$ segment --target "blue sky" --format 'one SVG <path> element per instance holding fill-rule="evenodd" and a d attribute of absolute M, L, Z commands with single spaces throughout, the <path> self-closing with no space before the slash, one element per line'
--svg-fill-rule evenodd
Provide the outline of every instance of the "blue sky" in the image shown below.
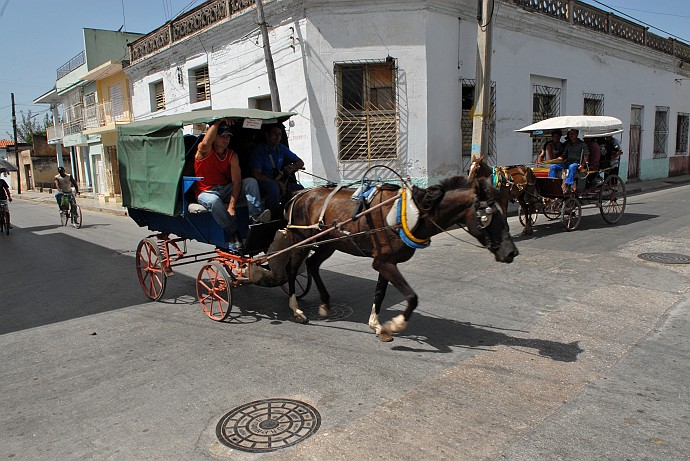
<path fill-rule="evenodd" d="M 32 101 L 52 88 L 55 84 L 56 70 L 83 49 L 82 27 L 115 30 L 124 25 L 124 31 L 148 33 L 178 14 L 200 4 L 204 0 L 0 0 L 0 41 L 2 48 L 3 71 L 0 75 L 0 138 L 12 138 L 5 133 L 12 133 L 11 114 L 11 93 L 15 94 L 17 117 L 21 120 L 20 111 L 38 113 L 48 109 L 46 105 L 34 106 Z M 609 0 L 603 1 L 585 0 L 590 4 L 606 10 L 607 5 L 625 14 L 665 31 L 649 29 L 663 37 L 670 33 L 690 42 L 690 0 Z M 42 112 L 37 118 L 43 119 Z"/>

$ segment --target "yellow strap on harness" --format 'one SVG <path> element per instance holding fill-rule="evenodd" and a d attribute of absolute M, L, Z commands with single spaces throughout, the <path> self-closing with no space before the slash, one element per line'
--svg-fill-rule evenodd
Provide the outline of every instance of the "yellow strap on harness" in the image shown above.
<path fill-rule="evenodd" d="M 428 239 L 421 239 L 417 238 L 413 235 L 411 230 L 407 227 L 407 205 L 406 196 L 407 190 L 404 186 L 401 191 L 401 196 L 400 200 L 401 208 L 401 226 L 405 236 L 415 243 L 424 245 L 428 243 Z"/>

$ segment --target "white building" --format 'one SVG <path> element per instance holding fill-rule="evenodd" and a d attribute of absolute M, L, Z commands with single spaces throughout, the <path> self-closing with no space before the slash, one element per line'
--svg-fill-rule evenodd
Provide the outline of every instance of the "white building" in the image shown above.
<path fill-rule="evenodd" d="M 358 179 L 370 165 L 385 164 L 421 183 L 463 172 L 470 156 L 471 120 L 477 41 L 476 0 L 402 0 L 373 2 L 336 0 L 263 0 L 282 109 L 299 113 L 288 128 L 290 147 L 304 159 L 309 172 L 334 180 Z M 549 116 L 587 113 L 612 115 L 622 119 L 626 128 L 621 140 L 626 153 L 619 172 L 623 178 L 644 180 L 690 173 L 688 134 L 690 107 L 690 46 L 652 34 L 643 27 L 574 0 L 495 0 L 492 71 L 494 109 L 490 162 L 501 165 L 531 163 L 535 155 L 531 138 L 512 131 Z M 270 92 L 254 0 L 211 0 L 129 45 L 131 65 L 124 70 L 132 83 L 132 107 L 135 120 L 203 108 L 251 107 L 270 108 Z"/>

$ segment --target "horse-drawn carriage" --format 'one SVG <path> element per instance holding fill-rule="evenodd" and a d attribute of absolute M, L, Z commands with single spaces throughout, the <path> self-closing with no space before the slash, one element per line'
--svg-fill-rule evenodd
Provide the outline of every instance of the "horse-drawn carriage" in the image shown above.
<path fill-rule="evenodd" d="M 194 185 L 200 178 L 194 175 L 194 154 L 203 135 L 184 134 L 184 130 L 223 118 L 234 120 L 231 148 L 242 157 L 246 158 L 263 125 L 281 123 L 290 118 L 294 113 L 278 113 L 249 109 L 230 109 L 226 110 L 207 110 L 161 117 L 120 126 L 118 142 L 120 175 L 123 194 L 123 205 L 127 207 L 129 216 L 138 224 L 156 233 L 140 241 L 136 254 L 136 269 L 140 284 L 147 297 L 155 301 L 163 297 L 168 277 L 174 274 L 173 267 L 203 261 L 203 265 L 196 279 L 197 296 L 204 311 L 212 320 L 224 320 L 229 315 L 232 304 L 231 288 L 247 282 L 252 256 L 265 252 L 272 243 L 277 230 L 285 225 L 280 219 L 261 224 L 251 224 L 246 205 L 240 198 L 236 216 L 239 236 L 246 242 L 243 255 L 229 250 L 228 244 L 229 236 L 206 209 L 195 201 Z M 311 279 L 306 273 L 297 278 L 298 297 L 304 296 L 311 286 Z M 209 244 L 210 250 L 202 253 L 188 254 L 188 240 Z"/>
<path fill-rule="evenodd" d="M 576 175 L 576 187 L 566 190 L 562 177 L 549 177 L 551 165 L 561 160 L 550 160 L 541 164 L 519 165 L 503 167 L 493 167 L 491 173 L 496 186 L 508 189 L 512 200 L 519 203 L 518 215 L 520 223 L 524 226 L 523 234 L 530 234 L 539 214 L 543 214 L 549 220 L 560 220 L 567 231 L 575 230 L 580 224 L 583 204 L 599 208 L 603 220 L 610 224 L 616 224 L 623 215 L 626 204 L 626 195 L 625 184 L 617 174 L 617 162 L 607 153 L 596 163 L 589 162 L 586 157 L 580 158 L 580 167 Z M 578 130 L 580 137 L 586 140 L 593 139 L 605 139 L 622 132 L 622 123 L 618 118 L 603 116 L 563 116 L 547 119 L 515 131 L 528 133 L 534 136 L 549 135 L 555 131 L 566 132 L 571 129 Z"/>
<path fill-rule="evenodd" d="M 501 203 L 496 189 L 485 179 L 447 178 L 438 185 L 425 188 L 413 187 L 401 179 L 400 185 L 375 184 L 362 178 L 359 196 L 353 188 L 333 184 L 298 191 L 286 205 L 285 214 L 267 223 L 250 225 L 247 211 L 237 207 L 238 230 L 246 240 L 243 255 L 229 251 L 225 232 L 204 209 L 194 202 L 193 183 L 201 178 L 193 176 L 193 159 L 200 136 L 183 136 L 183 127 L 226 118 L 234 119 L 236 131 L 229 146 L 241 156 L 246 154 L 253 129 L 284 122 L 294 114 L 242 109 L 229 109 L 192 112 L 136 122 L 120 127 L 118 144 L 123 201 L 133 221 L 155 233 L 140 241 L 136 254 L 136 269 L 143 292 L 152 300 L 160 299 L 175 265 L 204 262 L 195 281 L 200 304 L 208 317 L 219 322 L 229 315 L 232 305 L 232 289 L 240 285 L 284 286 L 296 322 L 308 321 L 296 302 L 310 289 L 312 277 L 320 295 L 319 313 L 323 318 L 328 315 L 330 297 L 319 274 L 319 266 L 337 250 L 357 256 L 371 257 L 379 276 L 369 325 L 383 341 L 392 340 L 391 335 L 404 329 L 417 303 L 416 295 L 399 272 L 396 264 L 410 259 L 416 250 L 429 244 L 430 237 L 454 225 L 461 225 L 496 257 L 497 261 L 510 263 L 518 253 L 510 237 L 505 211 L 507 203 Z M 407 308 L 403 314 L 382 325 L 379 321 L 379 311 L 389 282 L 407 298 Z M 209 251 L 191 255 L 186 254 L 188 239 L 210 245 Z"/>

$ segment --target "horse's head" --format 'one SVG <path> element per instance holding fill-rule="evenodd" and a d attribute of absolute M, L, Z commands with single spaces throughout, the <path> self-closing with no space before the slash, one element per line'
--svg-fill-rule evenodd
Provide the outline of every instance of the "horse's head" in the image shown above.
<path fill-rule="evenodd" d="M 476 238 L 494 254 L 497 261 L 511 263 L 519 253 L 511 238 L 507 218 L 507 211 L 508 197 L 506 193 L 491 186 L 487 178 L 478 178 L 474 181 L 474 202 L 465 215 L 465 223 L 469 233 Z"/>
<path fill-rule="evenodd" d="M 469 180 L 482 177 L 491 177 L 492 173 L 492 169 L 485 161 L 483 156 L 473 160 L 469 167 L 467 176 Z"/>

